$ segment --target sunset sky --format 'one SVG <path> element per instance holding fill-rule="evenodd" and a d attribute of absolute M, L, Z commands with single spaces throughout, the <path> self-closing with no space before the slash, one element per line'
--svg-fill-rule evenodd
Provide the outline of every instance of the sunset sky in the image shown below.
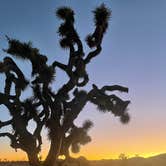
<path fill-rule="evenodd" d="M 11 37 L 19 39 L 22 41 L 32 41 L 34 46 L 40 48 L 41 53 L 48 55 L 50 62 L 55 59 L 64 62 L 67 60 L 68 52 L 63 50 L 59 47 L 57 29 L 61 21 L 55 17 L 55 9 L 61 6 L 70 6 L 75 12 L 76 28 L 83 42 L 87 34 L 93 32 L 94 27 L 92 11 L 95 7 L 103 2 L 112 10 L 112 17 L 110 22 L 110 26 L 104 38 L 103 45 L 103 51 L 88 67 L 90 82 L 85 89 L 90 89 L 91 85 L 94 83 L 100 87 L 106 85 L 118 84 L 129 87 L 129 94 L 118 93 L 118 95 L 125 99 L 130 99 L 129 112 L 131 116 L 131 120 L 129 124 L 125 125 L 121 124 L 119 119 L 110 114 L 103 114 L 98 112 L 95 106 L 88 104 L 80 115 L 76 122 L 80 126 L 85 119 L 89 119 L 94 122 L 94 126 L 89 133 L 92 137 L 92 142 L 83 147 L 77 156 L 84 156 L 89 159 L 117 158 L 121 152 L 131 156 L 138 154 L 141 156 L 149 156 L 166 152 L 166 59 L 166 0 L 71 0 L 0 0 L 0 48 L 7 48 L 7 42 L 4 37 L 6 34 Z M 5 138 L 0 138 L 0 158 L 11 160 L 25 160 L 27 155 L 19 150 L 17 153 L 9 147 L 9 140 Z M 64 73 L 58 70 L 55 85 L 56 88 L 66 81 Z M 18 62 L 26 74 L 30 74 L 30 64 Z M 0 109 L 0 121 L 9 117 L 8 113 Z M 42 149 L 46 153 L 48 145 L 47 137 L 45 137 L 45 144 Z M 1 60 L 5 54 L 0 50 Z M 0 90 L 2 91 L 3 87 L 0 83 Z"/>

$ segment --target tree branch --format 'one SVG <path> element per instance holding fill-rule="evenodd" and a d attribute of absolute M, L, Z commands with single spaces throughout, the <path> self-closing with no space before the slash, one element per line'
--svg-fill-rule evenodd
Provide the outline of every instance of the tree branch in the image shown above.
<path fill-rule="evenodd" d="M 3 93 L 0 92 L 0 104 L 8 104 L 9 102 L 9 100 L 15 100 L 16 99 L 15 96 L 11 95 L 7 95 Z"/>
<path fill-rule="evenodd" d="M 3 132 L 5 133 L 0 133 L 0 137 L 8 137 L 10 139 L 11 143 L 11 145 L 10 146 L 15 149 L 21 148 L 21 146 L 18 142 L 17 144 L 17 141 L 14 135 L 11 134 L 7 132 Z"/>
<path fill-rule="evenodd" d="M 101 52 L 102 48 L 100 45 L 98 46 L 97 46 L 96 50 L 93 51 L 88 54 L 84 61 L 86 65 L 87 64 L 91 61 L 91 59 L 95 57 Z"/>
<path fill-rule="evenodd" d="M 64 71 L 67 72 L 67 68 L 68 70 L 67 65 L 65 65 L 57 61 L 54 61 L 52 65 L 54 68 L 57 67 L 58 67 Z"/>
<path fill-rule="evenodd" d="M 9 120 L 4 122 L 0 121 L 0 128 L 5 127 L 3 126 L 7 126 L 11 124 L 12 124 L 13 120 L 14 119 Z"/>
<path fill-rule="evenodd" d="M 73 122 L 77 117 L 81 111 L 82 111 L 88 100 L 88 94 L 84 91 L 80 91 L 78 92 L 77 92 L 74 94 L 75 96 L 71 102 L 69 103 L 69 107 L 71 108 L 66 108 L 72 110 L 70 111 L 66 111 L 66 115 L 64 119 L 63 128 L 66 133 L 66 130 L 70 128 L 70 127 L 73 123 Z"/>
<path fill-rule="evenodd" d="M 41 149 L 42 142 L 41 131 L 44 125 L 45 121 L 44 120 L 39 122 L 38 121 L 37 126 L 33 134 L 33 135 L 38 141 L 38 147 L 37 148 L 39 152 Z"/>
<path fill-rule="evenodd" d="M 113 85 L 111 86 L 104 86 L 100 89 L 104 92 L 107 91 L 119 91 L 128 93 L 128 88 L 126 87 L 121 86 L 117 85 Z"/>
<path fill-rule="evenodd" d="M 120 98 L 117 96 L 113 94 L 109 95 L 104 92 L 107 91 L 111 91 L 118 90 L 124 92 L 128 92 L 128 88 L 117 85 L 113 86 L 104 86 L 104 87 L 100 89 L 94 84 L 93 83 L 93 88 L 89 93 L 89 101 L 96 105 L 97 105 L 98 109 L 103 112 L 110 112 L 110 111 L 116 116 L 118 116 L 123 117 L 127 115 L 126 111 L 127 111 L 126 109 L 130 102 L 129 100 L 125 101 Z"/>

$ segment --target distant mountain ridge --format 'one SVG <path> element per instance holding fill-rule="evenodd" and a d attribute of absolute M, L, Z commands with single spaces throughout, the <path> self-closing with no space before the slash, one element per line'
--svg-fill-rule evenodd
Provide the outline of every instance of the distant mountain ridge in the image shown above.
<path fill-rule="evenodd" d="M 139 157 L 135 157 L 123 160 L 118 159 L 112 160 L 114 159 L 103 160 L 93 161 L 89 162 L 91 163 L 91 166 L 166 166 L 166 153 L 162 154 L 160 154 L 156 156 L 148 157 L 150 158 Z"/>

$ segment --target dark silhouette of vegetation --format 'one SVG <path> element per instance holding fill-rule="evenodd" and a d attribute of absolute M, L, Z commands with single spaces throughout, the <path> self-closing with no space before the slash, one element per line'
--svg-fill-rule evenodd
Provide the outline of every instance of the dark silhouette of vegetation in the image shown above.
<path fill-rule="evenodd" d="M 92 141 L 90 137 L 87 133 L 92 125 L 92 121 L 86 121 L 82 127 L 77 127 L 74 122 L 88 101 L 96 105 L 99 110 L 103 112 L 110 112 L 120 117 L 121 122 L 126 123 L 129 121 L 129 116 L 127 112 L 127 107 L 130 101 L 124 101 L 114 94 L 109 93 L 113 91 L 128 92 L 128 88 L 117 85 L 109 86 L 104 86 L 100 88 L 95 85 L 94 84 L 89 92 L 80 89 L 88 83 L 89 79 L 86 69 L 87 65 L 101 52 L 102 48 L 101 44 L 102 44 L 103 37 L 108 27 L 108 22 L 112 12 L 102 4 L 93 11 L 94 15 L 95 29 L 93 33 L 88 35 L 85 41 L 91 50 L 88 54 L 84 52 L 82 43 L 74 26 L 74 11 L 67 7 L 59 8 L 56 13 L 57 17 L 63 20 L 63 21 L 58 30 L 59 36 L 61 36 L 60 45 L 63 48 L 69 50 L 69 58 L 67 64 L 63 64 L 55 60 L 52 64 L 47 64 L 47 57 L 40 53 L 39 49 L 33 47 L 30 42 L 26 43 L 6 36 L 8 43 L 8 48 L 3 51 L 11 55 L 11 57 L 5 57 L 0 64 L 0 72 L 6 76 L 4 91 L 0 93 L 0 104 L 5 106 L 8 110 L 12 118 L 7 121 L 0 121 L 0 129 L 6 126 L 10 126 L 12 128 L 12 132 L 1 132 L 0 137 L 8 137 L 11 142 L 10 146 L 15 149 L 20 149 L 26 152 L 31 166 L 37 166 L 41 165 L 46 166 L 50 166 L 57 165 L 57 159 L 59 155 L 65 155 L 66 160 L 70 159 L 69 148 L 75 153 L 79 152 L 80 146 Z M 45 160 L 42 163 L 38 155 L 41 150 L 42 141 L 41 132 L 44 127 L 48 130 L 48 134 L 50 142 L 50 148 Z M 56 68 L 59 68 L 68 75 L 68 81 L 55 92 L 51 88 L 54 81 Z M 32 66 L 31 80 L 26 78 L 21 70 L 12 58 L 16 58 L 29 61 Z M 24 100 L 22 99 L 21 95 L 27 87 L 31 88 L 33 92 L 32 96 Z M 35 129 L 32 133 L 27 129 L 28 123 L 32 120 L 36 123 Z M 12 90 L 14 86 L 14 93 Z"/>
<path fill-rule="evenodd" d="M 119 165 L 123 166 L 127 166 L 128 158 L 128 156 L 126 154 L 122 153 L 119 155 L 119 160 L 121 160 L 121 164 Z"/>

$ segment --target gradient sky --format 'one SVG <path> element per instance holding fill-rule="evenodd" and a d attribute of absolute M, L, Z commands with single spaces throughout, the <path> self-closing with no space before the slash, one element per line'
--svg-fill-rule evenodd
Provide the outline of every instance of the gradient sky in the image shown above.
<path fill-rule="evenodd" d="M 83 155 L 90 159 L 117 158 L 120 153 L 125 153 L 131 156 L 136 154 L 147 156 L 166 152 L 166 125 L 165 121 L 166 117 L 166 59 L 166 0 L 85 0 L 21 0 L 0 0 L 0 48 L 7 48 L 7 43 L 4 36 L 5 34 L 23 41 L 33 41 L 33 45 L 39 48 L 43 54 L 48 55 L 50 61 L 54 59 L 64 62 L 68 56 L 67 51 L 61 50 L 58 44 L 57 28 L 60 22 L 54 14 L 56 8 L 65 5 L 72 7 L 75 11 L 76 15 L 76 27 L 82 40 L 84 40 L 86 35 L 93 31 L 93 16 L 91 12 L 95 7 L 103 2 L 112 10 L 112 16 L 109 29 L 104 37 L 103 46 L 103 50 L 100 56 L 96 57 L 88 67 L 90 82 L 86 89 L 89 89 L 92 83 L 96 83 L 100 87 L 107 84 L 119 84 L 129 87 L 129 95 L 117 93 L 124 98 L 129 98 L 132 102 L 129 107 L 129 111 L 132 119 L 128 125 L 122 125 L 118 119 L 109 114 L 102 114 L 97 112 L 95 106 L 88 104 L 80 115 L 76 122 L 79 126 L 86 118 L 93 120 L 94 126 L 90 133 L 92 137 L 93 141 L 86 146 L 82 147 L 81 152 L 76 156 Z M 26 155 L 19 150 L 17 153 L 10 148 L 8 139 L 0 138 L 0 158 L 6 158 L 10 160 L 26 159 Z M 63 73 L 58 70 L 55 87 L 57 87 L 64 82 L 65 78 Z M 19 62 L 25 73 L 29 74 L 31 70 L 28 63 L 23 64 Z M 8 114 L 1 110 L 0 119 L 8 119 Z M 47 151 L 47 138 L 45 138 L 46 144 L 43 146 L 44 152 Z M 0 50 L 1 57 L 5 54 Z M 4 87 L 0 84 L 0 91 Z"/>

